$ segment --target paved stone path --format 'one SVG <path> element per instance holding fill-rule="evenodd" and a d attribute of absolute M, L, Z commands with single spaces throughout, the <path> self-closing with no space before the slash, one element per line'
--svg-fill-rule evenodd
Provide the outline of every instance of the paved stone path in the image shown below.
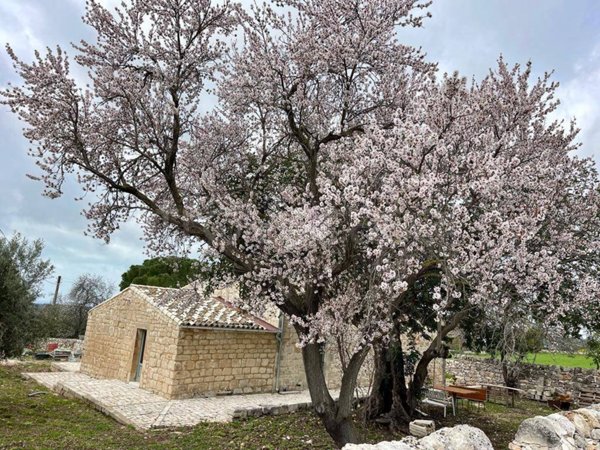
<path fill-rule="evenodd" d="M 310 397 L 308 391 L 286 394 L 256 394 L 223 396 L 180 400 L 168 400 L 140 388 L 135 384 L 115 380 L 95 379 L 81 373 L 69 371 L 67 372 L 51 372 L 23 373 L 24 377 L 31 379 L 63 395 L 85 400 L 93 404 L 95 408 L 123 423 L 131 425 L 140 430 L 165 427 L 193 426 L 201 422 L 228 422 L 235 418 L 267 414 L 281 414 L 310 407 Z"/>

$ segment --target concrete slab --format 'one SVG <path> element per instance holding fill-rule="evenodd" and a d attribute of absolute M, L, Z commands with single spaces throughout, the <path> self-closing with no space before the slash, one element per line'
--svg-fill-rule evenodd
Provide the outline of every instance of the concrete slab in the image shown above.
<path fill-rule="evenodd" d="M 193 426 L 201 422 L 228 422 L 234 419 L 267 414 L 280 414 L 310 407 L 310 397 L 308 391 L 288 394 L 257 394 L 235 395 L 179 400 L 167 400 L 155 394 L 139 388 L 138 384 L 124 382 L 116 380 L 95 379 L 78 372 L 67 371 L 65 372 L 49 372 L 27 373 L 23 375 L 63 395 L 81 399 L 90 403 L 97 409 L 121 422 L 141 430 L 153 428 Z"/>

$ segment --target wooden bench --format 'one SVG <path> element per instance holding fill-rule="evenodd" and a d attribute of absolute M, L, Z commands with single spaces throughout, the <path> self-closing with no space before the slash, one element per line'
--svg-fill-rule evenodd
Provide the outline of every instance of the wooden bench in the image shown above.
<path fill-rule="evenodd" d="M 58 360 L 63 360 L 65 361 L 69 359 L 71 355 L 71 350 L 67 349 L 60 349 L 56 348 L 58 349 L 54 349 L 51 353 L 53 359 Z"/>

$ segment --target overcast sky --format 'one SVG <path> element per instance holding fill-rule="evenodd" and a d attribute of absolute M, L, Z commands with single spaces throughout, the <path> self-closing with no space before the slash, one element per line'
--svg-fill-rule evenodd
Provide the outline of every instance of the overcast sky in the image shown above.
<path fill-rule="evenodd" d="M 403 31 L 401 36 L 405 42 L 424 48 L 430 61 L 437 61 L 442 71 L 458 71 L 467 76 L 482 77 L 501 54 L 510 63 L 533 61 L 535 73 L 555 70 L 554 79 L 561 83 L 560 96 L 563 103 L 558 113 L 563 118 L 577 117 L 581 132 L 582 154 L 600 160 L 600 3 L 596 0 L 435 0 L 430 10 L 433 15 L 423 29 Z M 138 228 L 135 223 L 126 224 L 107 245 L 93 238 L 84 236 L 87 221 L 79 214 L 83 203 L 73 201 L 79 191 L 73 182 L 69 184 L 62 199 L 51 200 L 41 196 L 42 185 L 25 177 L 26 173 L 36 173 L 36 167 L 27 153 L 28 145 L 21 133 L 22 126 L 5 107 L 0 107 L 0 228 L 7 236 L 17 230 L 30 239 L 42 238 L 46 243 L 45 255 L 56 267 L 55 274 L 63 277 L 61 292 L 66 293 L 77 276 L 83 273 L 100 274 L 117 286 L 121 275 L 131 264 L 140 263 L 144 258 L 144 248 Z M 94 34 L 80 22 L 86 0 L 0 0 L 0 44 L 10 42 L 18 55 L 27 60 L 31 58 L 35 49 L 60 45 L 64 47 L 83 38 L 92 39 Z M 0 53 L 0 88 L 10 81 L 17 82 L 6 52 L 2 49 Z M 50 301 L 55 279 L 47 281 L 43 301 Z M 117 0 L 105 0 L 104 3 L 116 4 Z"/>

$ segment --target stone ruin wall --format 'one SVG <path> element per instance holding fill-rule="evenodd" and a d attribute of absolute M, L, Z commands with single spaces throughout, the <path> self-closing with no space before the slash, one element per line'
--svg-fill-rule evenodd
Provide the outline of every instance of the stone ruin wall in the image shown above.
<path fill-rule="evenodd" d="M 67 349 L 73 352 L 77 352 L 81 353 L 83 349 L 83 339 L 56 338 L 46 338 L 36 342 L 35 350 L 40 351 L 47 351 L 48 345 L 54 343 L 58 345 L 57 349 Z"/>
<path fill-rule="evenodd" d="M 600 400 L 600 371 L 592 369 L 572 368 L 554 366 L 530 364 L 524 364 L 519 377 L 518 387 L 527 392 L 527 396 L 531 399 L 544 401 L 553 397 L 553 393 L 570 394 L 575 400 L 579 400 L 581 404 L 589 404 Z M 504 385 L 501 364 L 495 360 L 459 356 L 446 360 L 446 373 L 454 375 L 457 383 L 467 385 L 484 383 Z"/>

